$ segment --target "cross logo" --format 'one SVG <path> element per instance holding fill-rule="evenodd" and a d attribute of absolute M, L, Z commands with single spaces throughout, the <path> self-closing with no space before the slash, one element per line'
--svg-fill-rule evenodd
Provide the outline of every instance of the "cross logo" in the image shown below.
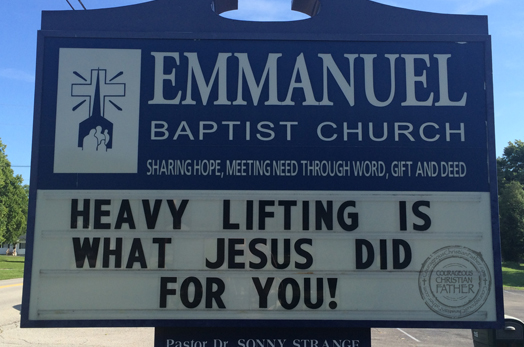
<path fill-rule="evenodd" d="M 76 97 L 83 97 L 82 101 L 73 107 L 73 111 L 76 111 L 88 101 L 89 111 L 89 117 L 79 124 L 78 148 L 79 147 L 86 151 L 105 151 L 112 148 L 113 143 L 112 139 L 113 135 L 113 123 L 105 118 L 106 99 L 112 107 L 121 112 L 122 108 L 109 98 L 112 97 L 126 97 L 125 83 L 110 83 L 124 74 L 121 70 L 107 82 L 107 69 L 92 69 L 89 81 L 76 70 L 72 73 L 87 83 L 73 83 L 71 89 L 71 96 Z"/>
<path fill-rule="evenodd" d="M 141 50 L 131 49 L 60 48 L 57 95 L 54 157 L 54 173 L 136 173 L 138 169 L 138 158 L 141 81 Z"/>

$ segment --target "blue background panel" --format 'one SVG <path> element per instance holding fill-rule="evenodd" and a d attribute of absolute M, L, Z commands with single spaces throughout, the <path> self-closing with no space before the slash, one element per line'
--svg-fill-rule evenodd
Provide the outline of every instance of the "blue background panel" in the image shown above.
<path fill-rule="evenodd" d="M 488 191 L 486 105 L 484 43 L 416 42 L 366 42 L 203 40 L 113 40 L 47 38 L 45 54 L 47 69 L 44 77 L 43 100 L 45 112 L 42 116 L 38 183 L 41 189 L 193 189 L 244 190 L 260 189 L 333 190 Z M 58 65 L 59 48 L 101 48 L 140 49 L 142 53 L 138 168 L 138 174 L 53 174 Z M 178 176 L 152 175 L 148 165 L 149 160 L 191 160 L 220 160 L 224 172 L 228 161 L 245 160 L 270 161 L 350 161 L 353 166 L 366 161 L 384 163 L 386 171 L 381 177 L 362 176 L 338 177 L 313 177 L 299 174 L 293 177 L 271 176 Z M 324 88 L 329 89 L 329 99 L 334 105 L 306 105 L 307 97 L 302 88 L 293 88 L 291 99 L 296 105 L 265 105 L 270 93 L 267 79 L 263 85 L 258 104 L 254 105 L 244 76 L 242 81 L 244 105 L 234 105 L 238 92 L 239 65 L 237 57 L 231 55 L 227 61 L 227 99 L 231 105 L 213 105 L 219 98 L 218 77 L 213 81 L 206 105 L 201 98 L 195 77 L 188 70 L 188 60 L 184 52 L 196 52 L 205 81 L 209 84 L 219 53 L 247 53 L 255 79 L 259 83 L 270 53 L 283 54 L 277 61 L 278 101 L 285 102 L 292 83 L 301 84 L 304 77 L 298 74 L 293 78 L 297 57 L 303 54 L 315 102 L 322 102 Z M 364 59 L 356 57 L 354 65 L 354 105 L 350 104 L 330 72 L 324 87 L 323 61 L 318 54 L 330 54 L 346 80 L 350 83 L 350 66 L 345 54 L 377 54 L 374 64 L 374 88 L 378 100 L 386 101 L 391 90 L 391 69 L 386 54 L 399 54 L 395 66 L 395 96 L 389 105 L 382 107 L 371 106 L 365 91 Z M 414 176 L 416 172 L 393 179 L 391 167 L 398 161 L 437 163 L 463 162 L 468 170 L 464 176 L 451 178 L 439 172 L 435 177 Z M 151 52 L 178 52 L 180 60 L 166 59 L 164 69 L 166 76 L 175 70 L 175 86 L 164 80 L 164 99 L 170 100 L 180 93 L 181 103 L 174 105 L 149 103 L 154 99 L 155 59 Z M 406 99 L 406 63 L 401 54 L 423 54 L 429 58 L 429 67 L 423 59 L 415 59 L 415 76 L 425 75 L 427 83 L 415 82 L 416 99 L 423 102 L 433 96 L 433 106 L 402 106 Z M 455 102 L 467 97 L 465 106 L 434 106 L 442 97 L 440 92 L 438 60 L 434 55 L 449 54 L 448 69 L 449 99 Z M 216 130 L 199 139 L 200 122 L 206 122 L 205 128 L 216 124 Z M 158 136 L 167 135 L 161 140 L 151 140 L 152 122 L 166 130 L 157 132 Z M 194 105 L 184 104 L 190 78 Z M 235 122 L 233 139 L 229 139 L 231 128 L 222 122 Z M 401 132 L 409 127 L 413 128 L 409 137 Z M 454 131 L 447 140 L 446 127 Z M 290 131 L 280 122 L 291 122 Z M 256 130 L 260 123 L 267 131 Z M 351 130 L 344 139 L 344 128 Z M 178 129 L 183 133 L 175 138 Z M 463 136 L 455 131 L 463 129 Z M 247 122 L 250 129 L 246 136 Z"/>

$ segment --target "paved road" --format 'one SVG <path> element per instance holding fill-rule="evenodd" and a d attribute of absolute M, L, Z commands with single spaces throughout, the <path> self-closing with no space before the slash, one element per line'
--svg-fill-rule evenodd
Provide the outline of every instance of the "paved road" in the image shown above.
<path fill-rule="evenodd" d="M 101 328 L 93 329 L 89 328 L 79 329 L 20 329 L 19 325 L 22 290 L 22 279 L 16 280 L 0 281 L 0 346 L 20 346 L 37 345 L 41 347 L 48 347 L 65 346 L 69 347 L 78 346 L 91 347 L 106 346 L 117 347 L 121 346 L 132 347 L 152 346 L 154 338 L 154 328 Z M 422 347 L 473 347 L 470 330 L 416 329 L 391 329 L 373 328 L 372 333 L 372 347 L 409 347 L 413 346 Z M 524 291 L 505 290 L 504 294 L 506 314 L 524 319 Z"/>
<path fill-rule="evenodd" d="M 372 347 L 405 347 L 410 346 L 424 347 L 428 346 L 435 347 L 473 347 L 473 343 L 472 339 L 471 330 L 455 329 L 388 329 L 374 328 L 372 331 Z"/>
<path fill-rule="evenodd" d="M 427 346 L 436 347 L 473 347 L 471 330 L 452 329 L 376 329 L 372 329 L 372 347 L 401 347 L 412 346 L 423 347 Z M 505 314 L 519 318 L 524 320 L 524 291 L 508 290 L 504 290 L 504 294 Z"/>
<path fill-rule="evenodd" d="M 524 291 L 506 290 L 504 292 L 504 298 L 505 314 L 519 318 L 524 320 Z"/>
<path fill-rule="evenodd" d="M 123 346 L 130 347 L 137 347 L 152 346 L 154 339 L 154 328 L 130 328 L 66 329 L 19 329 L 21 299 L 22 295 L 22 279 L 16 280 L 0 281 L 0 346 L 21 346 L 36 345 L 42 347 L 49 347 L 64 346 L 71 347 L 75 346 L 92 347 L 104 346 L 117 347 Z"/>

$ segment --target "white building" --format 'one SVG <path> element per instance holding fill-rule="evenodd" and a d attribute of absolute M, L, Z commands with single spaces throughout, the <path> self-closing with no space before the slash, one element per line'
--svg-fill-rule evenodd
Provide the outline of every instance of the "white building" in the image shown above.
<path fill-rule="evenodd" d="M 24 234 L 15 245 L 6 243 L 0 244 L 0 255 L 5 255 L 8 249 L 12 252 L 14 247 L 15 248 L 18 256 L 23 256 L 25 255 L 26 241 L 26 237 Z"/>

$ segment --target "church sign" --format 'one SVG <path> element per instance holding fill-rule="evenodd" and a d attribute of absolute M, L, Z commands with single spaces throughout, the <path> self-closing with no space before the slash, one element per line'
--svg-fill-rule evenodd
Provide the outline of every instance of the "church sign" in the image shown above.
<path fill-rule="evenodd" d="M 216 14 L 232 8 L 231 2 L 215 1 L 213 12 L 206 1 L 156 1 L 127 7 L 93 11 L 44 12 L 39 34 L 30 213 L 22 319 L 23 327 L 97 326 L 216 327 L 222 326 L 369 327 L 427 327 L 494 328 L 503 318 L 497 206 L 490 41 L 485 17 L 440 15 L 406 10 L 360 0 L 293 1 L 294 8 L 313 16 L 309 20 L 280 23 L 241 22 L 223 18 Z"/>

